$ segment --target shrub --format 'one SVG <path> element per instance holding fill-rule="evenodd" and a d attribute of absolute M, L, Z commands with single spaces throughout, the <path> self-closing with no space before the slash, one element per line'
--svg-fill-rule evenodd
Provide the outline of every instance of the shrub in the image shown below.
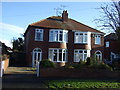
<path fill-rule="evenodd" d="M 86 65 L 91 65 L 92 58 L 88 57 L 87 56 L 87 60 Z"/>
<path fill-rule="evenodd" d="M 51 61 L 47 59 L 43 60 L 40 62 L 40 67 L 45 68 L 54 68 L 55 66 L 54 62 Z"/>
<path fill-rule="evenodd" d="M 77 63 L 79 64 L 73 64 L 72 67 L 76 68 L 80 68 L 81 66 L 81 64 Z"/>
<path fill-rule="evenodd" d="M 106 69 L 112 71 L 112 68 L 106 64 L 102 62 L 97 63 L 99 62 L 97 62 L 89 66 L 92 68 L 99 69 Z"/>
<path fill-rule="evenodd" d="M 0 58 L 3 60 L 5 60 L 9 58 L 9 55 L 5 54 L 1 55 L 0 54 Z"/>
<path fill-rule="evenodd" d="M 112 68 L 106 64 L 104 63 L 100 63 L 98 66 L 99 69 L 107 69 L 112 71 Z"/>
<path fill-rule="evenodd" d="M 80 60 L 78 63 L 78 65 L 84 66 L 86 62 L 81 59 Z"/>

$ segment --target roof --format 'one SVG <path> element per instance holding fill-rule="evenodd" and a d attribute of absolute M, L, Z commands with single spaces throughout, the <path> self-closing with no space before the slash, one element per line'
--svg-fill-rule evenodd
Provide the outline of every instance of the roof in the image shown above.
<path fill-rule="evenodd" d="M 118 39 L 116 34 L 115 33 L 111 33 L 105 36 L 105 40 L 117 40 Z"/>
<path fill-rule="evenodd" d="M 45 19 L 39 21 L 31 24 L 28 26 L 34 26 L 48 28 L 58 29 L 73 30 L 79 30 L 85 32 L 89 32 L 87 31 L 99 33 L 104 33 L 102 32 L 92 28 L 77 21 L 72 19 L 68 18 L 67 22 L 63 22 L 62 19 L 62 17 L 60 16 L 52 16 L 50 17 L 49 17 Z"/>

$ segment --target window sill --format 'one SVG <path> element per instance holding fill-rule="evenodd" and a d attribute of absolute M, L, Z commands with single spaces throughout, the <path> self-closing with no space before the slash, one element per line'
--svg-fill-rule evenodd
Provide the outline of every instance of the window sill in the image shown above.
<path fill-rule="evenodd" d="M 66 63 L 68 61 L 54 61 L 52 62 L 59 63 Z"/>
<path fill-rule="evenodd" d="M 44 41 L 42 40 L 34 40 L 37 41 Z"/>
<path fill-rule="evenodd" d="M 73 43 L 76 44 L 89 44 L 87 43 Z"/>
<path fill-rule="evenodd" d="M 97 45 L 102 45 L 100 44 L 94 44 Z"/>
<path fill-rule="evenodd" d="M 67 43 L 69 42 L 57 41 L 48 41 L 51 42 L 62 43 Z"/>

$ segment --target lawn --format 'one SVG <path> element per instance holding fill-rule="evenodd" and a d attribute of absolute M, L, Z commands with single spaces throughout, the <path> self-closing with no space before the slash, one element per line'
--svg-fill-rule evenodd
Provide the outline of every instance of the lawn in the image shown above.
<path fill-rule="evenodd" d="M 108 80 L 51 80 L 53 81 L 48 81 L 48 87 L 51 88 L 120 88 L 120 82 L 114 81 L 116 80 L 110 80 L 112 81 Z"/>

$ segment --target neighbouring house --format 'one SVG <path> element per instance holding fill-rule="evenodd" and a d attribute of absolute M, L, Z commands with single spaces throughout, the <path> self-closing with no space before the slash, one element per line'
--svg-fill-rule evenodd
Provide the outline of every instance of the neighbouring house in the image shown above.
<path fill-rule="evenodd" d="M 0 55 L 2 55 L 2 42 L 0 40 Z"/>
<path fill-rule="evenodd" d="M 65 65 L 65 63 L 70 62 L 68 63 L 78 62 L 81 60 L 85 61 L 87 57 L 96 57 L 98 60 L 102 61 L 104 56 L 104 33 L 92 28 L 77 21 L 68 17 L 68 15 L 67 11 L 63 11 L 62 16 L 52 16 L 34 23 L 30 24 L 25 32 L 24 36 L 25 38 L 25 45 L 26 57 L 26 61 L 28 65 L 35 66 L 35 61 L 38 60 L 40 61 L 44 59 L 49 59 L 54 62 L 56 62 L 59 64 Z"/>
<path fill-rule="evenodd" d="M 111 33 L 105 36 L 105 44 L 104 51 L 105 49 L 104 56 L 105 60 L 107 61 L 111 61 L 115 59 L 116 58 L 120 58 L 120 40 L 119 42 L 115 33 Z"/>

